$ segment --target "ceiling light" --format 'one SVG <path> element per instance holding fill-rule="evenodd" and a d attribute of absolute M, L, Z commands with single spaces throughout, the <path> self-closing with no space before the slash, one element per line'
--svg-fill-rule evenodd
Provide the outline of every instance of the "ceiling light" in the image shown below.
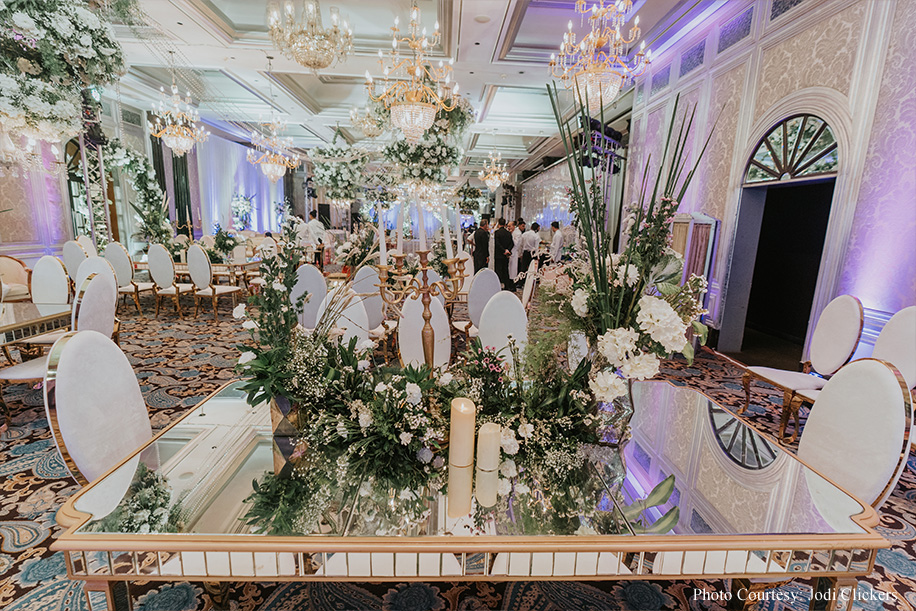
<path fill-rule="evenodd" d="M 483 170 L 479 172 L 478 176 L 487 186 L 491 191 L 495 191 L 499 186 L 508 180 L 509 176 L 505 164 L 501 163 L 501 153 L 494 154 L 492 150 L 488 156 L 488 161 Z"/>
<path fill-rule="evenodd" d="M 289 151 L 292 143 L 291 138 L 281 136 L 287 124 L 281 119 L 274 109 L 272 110 L 270 119 L 265 122 L 258 122 L 263 133 L 252 131 L 251 136 L 251 144 L 255 147 L 247 152 L 247 160 L 251 163 L 258 166 L 263 174 L 274 184 L 283 177 L 288 169 L 292 170 L 298 167 L 300 163 L 299 156 Z M 271 71 L 272 57 L 268 56 L 268 75 Z M 270 86 L 270 96 L 273 100 L 272 86 Z"/>
<path fill-rule="evenodd" d="M 301 14 L 297 20 L 296 6 L 292 0 L 286 0 L 283 4 L 282 15 L 279 5 L 275 2 L 268 3 L 268 28 L 275 45 L 283 54 L 315 72 L 330 67 L 339 61 L 343 62 L 352 51 L 353 32 L 346 20 L 341 22 L 338 7 L 330 8 L 331 26 L 327 28 L 322 28 L 321 11 L 318 0 L 305 0 Z"/>
<path fill-rule="evenodd" d="M 177 86 L 174 67 L 174 51 L 170 52 L 172 77 L 171 95 L 167 95 L 164 88 L 160 88 L 160 98 L 158 106 L 153 106 L 152 111 L 155 116 L 155 123 L 148 123 L 151 135 L 160 139 L 176 156 L 180 157 L 191 150 L 198 142 L 205 142 L 211 134 L 201 126 L 197 126 L 196 122 L 200 120 L 198 111 L 191 106 L 190 91 L 182 100 Z"/>

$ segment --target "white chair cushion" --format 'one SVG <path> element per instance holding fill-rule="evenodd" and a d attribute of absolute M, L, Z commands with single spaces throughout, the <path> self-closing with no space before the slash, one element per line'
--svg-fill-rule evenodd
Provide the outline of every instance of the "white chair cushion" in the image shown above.
<path fill-rule="evenodd" d="M 821 393 L 821 389 L 806 389 L 797 391 L 798 396 L 809 402 L 813 404 Z"/>
<path fill-rule="evenodd" d="M 811 410 L 799 443 L 798 456 L 810 466 L 864 502 L 877 506 L 890 494 L 905 465 L 904 436 L 912 417 L 912 406 L 901 384 L 901 378 L 892 367 L 873 359 L 862 359 L 843 367 L 824 387 Z"/>
<path fill-rule="evenodd" d="M 66 336 L 51 349 L 52 362 L 57 361 L 56 371 L 50 372 L 45 381 L 45 403 L 49 422 L 56 423 L 57 427 L 52 429 L 59 451 L 63 445 L 82 476 L 89 481 L 95 480 L 152 437 L 152 432 L 146 406 L 132 367 L 123 352 L 104 335 L 90 331 L 85 331 Z M 49 384 L 52 374 L 54 382 Z"/>
<path fill-rule="evenodd" d="M 747 369 L 760 377 L 792 390 L 819 389 L 825 385 L 826 381 L 822 378 L 816 376 L 803 373 L 784 370 L 766 367 L 754 366 Z"/>
<path fill-rule="evenodd" d="M 249 284 L 257 285 L 258 286 L 262 286 L 265 284 L 265 280 L 259 276 L 255 277 L 254 277 L 249 280 Z"/>
<path fill-rule="evenodd" d="M 48 345 L 52 345 L 54 343 L 64 335 L 70 331 L 66 330 L 60 330 L 44 333 L 39 335 L 26 338 L 23 342 L 25 344 Z"/>
<path fill-rule="evenodd" d="M 123 293 L 132 294 L 136 291 L 137 292 L 141 292 L 150 291 L 154 289 L 154 283 L 150 282 L 137 282 L 123 287 L 119 287 L 119 293 Z"/>
<path fill-rule="evenodd" d="M 162 295 L 174 295 L 176 291 L 176 286 L 179 293 L 184 293 L 193 291 L 194 287 L 190 284 L 181 283 L 161 289 L 160 288 L 157 292 Z"/>
<path fill-rule="evenodd" d="M 420 366 L 426 363 L 422 340 L 422 331 L 424 324 L 422 303 L 417 297 L 405 300 L 401 310 L 401 318 L 398 325 L 398 341 L 401 363 L 405 366 Z M 451 354 L 451 337 L 448 318 L 443 305 L 436 299 L 430 301 L 431 320 L 434 336 L 433 364 L 436 368 L 448 365 Z"/>
<path fill-rule="evenodd" d="M 3 300 L 8 302 L 28 299 L 30 295 L 28 287 L 22 284 L 4 284 Z"/>
<path fill-rule="evenodd" d="M 513 337 L 520 353 L 523 353 L 527 344 L 528 330 L 527 314 L 524 307 L 519 299 L 514 293 L 507 291 L 500 291 L 489 300 L 481 316 L 478 337 L 483 347 L 493 347 L 508 363 L 512 363 L 512 357 L 507 348 L 509 335 Z"/>
<path fill-rule="evenodd" d="M 872 357 L 892 364 L 903 376 L 909 389 L 916 387 L 916 306 L 910 306 L 899 311 L 891 318 L 882 330 L 877 339 L 872 353 Z"/>
<path fill-rule="evenodd" d="M 0 380 L 17 381 L 35 380 L 43 378 L 47 367 L 48 357 L 46 355 L 41 357 L 23 362 L 10 367 L 0 369 Z"/>
<path fill-rule="evenodd" d="M 240 291 L 242 287 L 227 285 L 214 285 L 197 291 L 195 294 L 199 296 L 211 296 L 215 290 L 217 295 L 229 294 Z"/>
<path fill-rule="evenodd" d="M 815 371 L 824 375 L 833 374 L 849 360 L 853 353 L 861 335 L 864 320 L 862 304 L 858 299 L 849 295 L 842 295 L 832 300 L 821 313 L 812 336 L 810 347 L 810 361 Z"/>

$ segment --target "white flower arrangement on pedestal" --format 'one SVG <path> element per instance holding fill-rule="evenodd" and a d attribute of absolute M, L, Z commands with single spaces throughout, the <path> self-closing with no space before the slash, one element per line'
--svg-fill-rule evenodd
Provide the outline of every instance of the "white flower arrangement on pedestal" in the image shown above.
<path fill-rule="evenodd" d="M 395 141 L 385 147 L 382 154 L 387 161 L 396 165 L 400 170 L 401 180 L 405 182 L 418 183 L 443 183 L 451 167 L 457 164 L 460 158 L 460 148 L 450 143 L 444 135 L 428 135 L 413 145 L 402 139 Z"/>
<path fill-rule="evenodd" d="M 230 205 L 232 214 L 232 220 L 234 228 L 239 231 L 248 229 L 251 224 L 251 216 L 253 208 L 253 201 L 254 195 L 243 195 L 237 193 L 233 198 Z"/>

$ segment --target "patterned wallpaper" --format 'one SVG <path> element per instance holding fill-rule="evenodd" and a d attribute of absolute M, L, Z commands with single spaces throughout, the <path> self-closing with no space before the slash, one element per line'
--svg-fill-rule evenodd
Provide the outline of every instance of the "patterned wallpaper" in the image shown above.
<path fill-rule="evenodd" d="M 685 51 L 681 56 L 681 60 L 678 74 L 682 77 L 703 64 L 705 53 L 706 40 L 705 39 Z"/>
<path fill-rule="evenodd" d="M 717 52 L 721 53 L 745 38 L 750 34 L 752 28 L 754 7 L 752 6 L 723 25 L 720 30 Z"/>
<path fill-rule="evenodd" d="M 19 177 L 6 176 L 0 177 L 0 210 L 11 209 L 0 216 L 0 249 L 14 256 L 22 255 L 29 259 L 30 253 L 37 256 L 57 250 L 71 236 L 69 204 L 61 186 L 61 180 L 59 176 L 42 172 L 33 172 Z M 48 144 L 42 143 L 42 152 L 46 165 L 55 160 Z"/>
<path fill-rule="evenodd" d="M 0 244 L 4 244 L 16 242 L 33 242 L 39 239 L 38 229 L 33 222 L 35 216 L 31 209 L 31 186 L 29 177 L 14 177 L 7 174 L 0 178 L 0 210 L 10 210 L 0 215 Z"/>
<path fill-rule="evenodd" d="M 650 96 L 654 95 L 669 85 L 671 69 L 671 64 L 653 73 L 651 81 L 651 85 Z"/>
<path fill-rule="evenodd" d="M 867 7 L 865 2 L 858 2 L 841 12 L 764 51 L 758 76 L 758 92 L 754 117 L 758 118 L 778 100 L 799 89 L 816 86 L 829 87 L 848 95 L 862 25 Z"/>
<path fill-rule="evenodd" d="M 869 307 L 891 312 L 916 304 L 916 249 L 913 244 L 916 233 L 916 106 L 916 74 L 912 65 L 916 54 L 916 1 L 898 2 L 870 140 L 852 230 L 847 247 L 846 260 L 838 292 L 855 294 Z"/>

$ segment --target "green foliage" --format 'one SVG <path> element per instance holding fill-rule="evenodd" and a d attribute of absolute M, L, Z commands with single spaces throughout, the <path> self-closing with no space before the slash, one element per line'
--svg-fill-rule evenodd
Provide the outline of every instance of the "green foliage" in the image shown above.
<path fill-rule="evenodd" d="M 233 249 L 241 243 L 239 239 L 232 235 L 217 223 L 214 227 L 215 232 L 213 236 L 214 240 L 213 250 L 217 253 L 222 256 L 224 260 L 228 260 L 231 256 Z"/>

